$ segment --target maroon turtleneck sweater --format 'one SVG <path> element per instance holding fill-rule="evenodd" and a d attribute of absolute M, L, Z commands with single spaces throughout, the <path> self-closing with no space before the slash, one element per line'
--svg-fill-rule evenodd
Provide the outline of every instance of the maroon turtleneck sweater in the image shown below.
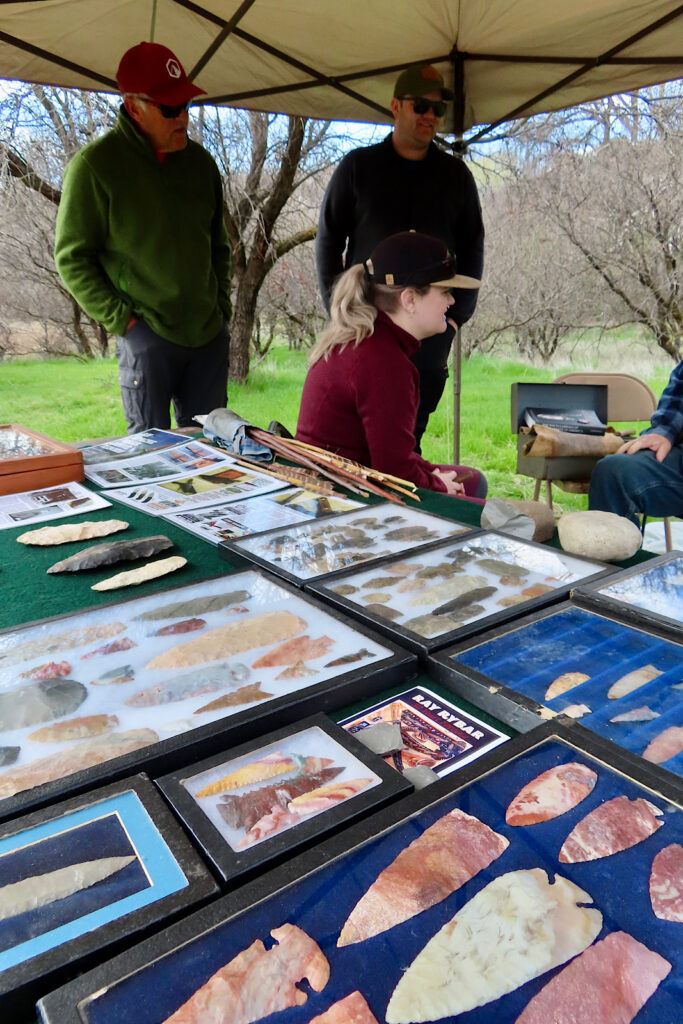
<path fill-rule="evenodd" d="M 415 452 L 414 424 L 419 400 L 419 375 L 410 358 L 420 346 L 420 342 L 393 322 L 385 313 L 378 312 L 374 332 L 357 346 L 351 343 L 341 349 L 337 347 L 310 367 L 304 385 L 296 434 L 297 439 L 326 449 L 370 467 L 411 481 L 421 487 L 444 493 L 446 488 L 433 471 L 436 467 Z"/>

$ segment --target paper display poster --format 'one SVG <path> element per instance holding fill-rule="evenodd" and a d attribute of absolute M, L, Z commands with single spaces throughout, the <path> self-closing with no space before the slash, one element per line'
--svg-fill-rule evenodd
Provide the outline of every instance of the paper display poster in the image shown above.
<path fill-rule="evenodd" d="M 78 483 L 74 482 L 0 497 L 0 530 L 25 525 L 31 525 L 82 513 L 89 513 L 110 506 L 110 502 L 99 495 L 92 492 Z"/>
<path fill-rule="evenodd" d="M 107 462 L 88 465 L 85 469 L 86 477 L 93 483 L 104 488 L 117 487 L 133 484 L 155 483 L 180 477 L 233 462 L 228 455 L 213 447 L 198 441 L 192 441 L 155 452 L 116 462 L 115 466 Z"/>
<path fill-rule="evenodd" d="M 360 713 L 338 723 L 349 732 L 356 735 L 371 726 L 380 723 L 400 723 L 403 749 L 384 758 L 386 762 L 401 771 L 408 767 L 425 766 L 442 776 L 472 761 L 485 752 L 506 741 L 509 737 L 424 687 L 414 687 L 374 705 Z"/>
<path fill-rule="evenodd" d="M 234 463 L 228 462 L 217 469 L 201 472 L 159 484 L 142 485 L 125 489 L 113 489 L 107 492 L 109 497 L 151 515 L 156 515 L 231 502 L 285 487 L 281 480 L 245 469 Z"/>
<path fill-rule="evenodd" d="M 215 544 L 232 538 L 260 532 L 360 506 L 360 503 L 343 498 L 333 498 L 316 494 L 301 488 L 293 488 L 271 495 L 251 498 L 242 502 L 236 501 L 228 505 L 214 506 L 165 515 L 168 521 L 197 535 L 203 539 Z"/>
<path fill-rule="evenodd" d="M 192 440 L 191 436 L 156 428 L 152 428 L 145 431 L 113 439 L 103 443 L 87 447 L 82 449 L 84 464 L 89 465 L 126 459 Z"/>
<path fill-rule="evenodd" d="M 282 491 L 271 499 L 284 507 L 306 514 L 306 517 L 311 519 L 320 517 L 331 513 L 335 513 L 363 507 L 362 503 L 347 498 L 328 496 L 315 493 L 304 488 L 295 488 L 290 490 Z"/>

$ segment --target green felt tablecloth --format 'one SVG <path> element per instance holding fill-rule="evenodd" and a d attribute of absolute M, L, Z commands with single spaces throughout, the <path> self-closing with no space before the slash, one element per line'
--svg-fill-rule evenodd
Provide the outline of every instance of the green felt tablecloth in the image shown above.
<path fill-rule="evenodd" d="M 219 554 L 217 547 L 173 525 L 159 517 L 153 517 L 112 500 L 111 507 L 81 515 L 0 531 L 0 630 L 57 615 L 140 597 L 170 588 L 225 574 L 244 567 L 244 562 L 237 558 L 228 560 Z M 178 554 L 188 559 L 187 565 L 170 575 L 133 587 L 101 593 L 90 589 L 93 583 L 134 566 L 139 563 L 122 563 L 82 573 L 47 575 L 46 570 L 57 561 L 67 557 L 88 545 L 127 538 L 138 538 L 162 533 L 174 541 L 174 549 L 157 557 Z M 34 547 L 17 543 L 16 537 L 37 526 L 109 519 L 122 519 L 131 525 L 126 532 L 86 542 L 82 541 L 50 547 Z M 482 507 L 429 492 L 421 492 L 421 508 L 473 525 L 479 522 Z"/>
<path fill-rule="evenodd" d="M 17 544 L 16 538 L 31 527 L 24 526 L 0 531 L 0 629 L 6 629 L 45 618 L 140 597 L 171 588 L 221 575 L 244 568 L 244 562 L 237 558 L 227 559 L 220 555 L 217 547 L 157 517 L 153 517 L 113 501 L 111 507 L 92 513 L 37 524 L 35 526 L 116 518 L 130 522 L 129 531 L 111 536 L 111 540 L 148 536 L 163 533 L 174 542 L 174 549 L 160 556 L 178 554 L 187 558 L 188 564 L 174 574 L 133 587 L 101 593 L 90 589 L 93 583 L 136 565 L 123 563 L 88 572 L 47 576 L 46 569 L 57 561 L 78 551 L 86 545 L 105 542 L 107 538 L 43 548 Z M 483 506 L 430 491 L 420 490 L 420 509 L 473 526 L 479 526 Z M 622 564 L 627 566 L 652 556 L 640 551 L 634 558 Z M 556 534 L 552 542 L 557 546 Z"/>

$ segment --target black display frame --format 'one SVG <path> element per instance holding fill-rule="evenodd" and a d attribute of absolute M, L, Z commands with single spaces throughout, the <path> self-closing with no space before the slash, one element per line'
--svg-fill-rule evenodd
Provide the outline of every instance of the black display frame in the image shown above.
<path fill-rule="evenodd" d="M 272 574 L 260 572 L 251 565 L 226 573 L 220 573 L 201 582 L 209 583 L 219 579 L 230 579 L 245 571 L 254 571 L 261 577 L 329 615 L 361 636 L 388 648 L 391 655 L 379 663 L 349 670 L 327 680 L 304 687 L 288 695 L 262 702 L 244 710 L 108 760 L 100 764 L 0 799 L 0 822 L 33 809 L 38 809 L 64 797 L 85 792 L 93 786 L 120 779 L 132 772 L 145 770 L 150 776 L 177 768 L 222 749 L 234 742 L 247 740 L 316 712 L 333 710 L 358 698 L 366 692 L 378 692 L 416 671 L 416 657 L 398 645 L 387 641 L 353 619 L 335 612 L 325 604 Z M 21 629 L 63 621 L 93 611 L 117 608 L 140 599 L 132 596 L 123 600 L 89 607 L 21 624 Z M 198 586 L 194 582 L 166 589 L 160 592 L 165 598 L 183 589 Z M 17 633 L 17 627 L 0 631 L 0 637 Z"/>
<path fill-rule="evenodd" d="M 69 977 L 91 967 L 105 955 L 110 955 L 150 934 L 163 922 L 170 922 L 195 905 L 206 902 L 220 892 L 211 872 L 170 811 L 146 774 L 141 773 L 0 825 L 0 840 L 52 821 L 79 810 L 96 807 L 103 801 L 131 792 L 135 794 L 187 880 L 188 885 L 147 905 L 136 909 L 0 972 L 0 997 L 4 1011 L 18 1015 L 30 1012 L 38 998 L 56 984 L 62 984 Z"/>
<path fill-rule="evenodd" d="M 609 769 L 683 811 L 683 786 L 675 777 L 621 749 L 609 741 L 590 732 L 573 720 L 560 716 L 508 741 L 456 773 L 445 777 L 313 848 L 296 861 L 276 868 L 128 952 L 82 976 L 41 1000 L 39 1008 L 43 1024 L 83 1024 L 90 1019 L 84 1009 L 87 1002 L 124 979 L 156 964 L 168 954 L 226 924 L 238 921 L 243 914 L 270 898 L 278 898 L 279 920 L 288 919 L 281 903 L 288 889 L 328 866 L 335 860 L 356 851 L 455 793 L 480 780 L 537 747 L 556 740 L 600 762 Z"/>
<path fill-rule="evenodd" d="M 301 852 L 327 836 L 394 801 L 413 792 L 413 786 L 398 772 L 324 714 L 317 714 L 192 765 L 188 765 L 184 770 L 167 774 L 155 779 L 155 783 L 205 856 L 213 865 L 225 883 L 233 884 L 265 868 Z M 318 728 L 368 769 L 381 778 L 381 783 L 293 827 L 241 852 L 232 849 L 183 784 L 183 780 L 218 766 L 283 741 L 306 729 Z"/>
<path fill-rule="evenodd" d="M 601 593 L 598 581 L 585 581 L 575 587 L 572 593 L 572 598 L 578 605 L 607 614 L 629 625 L 651 629 L 680 642 L 683 637 L 683 624 L 675 619 L 629 603 L 612 596 Z M 659 566 L 680 559 L 683 565 L 683 552 L 674 550 L 615 573 L 609 581 L 610 585 L 635 576 L 641 575 Z"/>
<path fill-rule="evenodd" d="M 668 641 L 683 644 L 683 637 L 672 638 L 641 623 L 625 622 L 601 609 L 578 604 L 573 599 L 552 605 L 491 629 L 434 653 L 428 658 L 428 669 L 437 681 L 449 687 L 481 709 L 498 718 L 507 725 L 524 732 L 534 728 L 541 722 L 561 714 L 525 694 L 521 693 L 472 667 L 457 661 L 457 655 L 572 608 L 578 608 L 623 626 L 627 626 Z M 584 727 L 592 731 L 589 720 Z"/>
<path fill-rule="evenodd" d="M 398 644 L 415 652 L 423 662 L 434 652 L 457 642 L 507 623 L 525 614 L 557 603 L 566 598 L 577 584 L 571 583 L 563 584 L 549 592 L 530 598 L 526 601 L 460 625 L 454 625 L 453 629 L 431 638 L 421 636 L 378 614 L 365 610 L 345 596 L 335 593 L 331 588 L 333 584 L 339 584 L 366 570 L 365 565 L 353 569 L 331 574 L 323 580 L 306 584 L 304 589 L 348 616 L 353 618 Z M 545 550 L 556 550 L 538 542 L 513 538 L 499 531 L 491 530 L 478 530 L 475 534 L 432 543 L 409 553 L 410 557 L 431 553 L 440 549 L 488 536 L 504 537 L 508 542 L 511 538 L 522 545 Z M 559 551 L 558 555 L 564 554 L 577 561 L 600 567 L 586 579 L 597 580 L 611 575 L 614 571 L 608 564 L 580 556 Z M 400 560 L 398 555 L 380 560 L 371 567 L 375 569 L 390 568 L 392 562 Z"/>
<path fill-rule="evenodd" d="M 350 566 L 304 579 L 261 556 L 242 549 L 241 542 L 246 542 L 255 538 L 266 539 L 271 536 L 287 533 L 288 527 L 279 527 L 274 529 L 223 542 L 218 545 L 219 554 L 232 562 L 234 558 L 243 559 L 246 564 L 258 567 L 302 589 L 306 589 L 314 583 L 336 579 L 350 572 Z M 441 515 L 410 506 L 409 510 L 445 523 L 453 524 L 463 528 L 445 541 L 426 541 L 398 551 L 390 556 L 380 556 L 356 563 L 354 570 L 377 567 L 388 557 L 396 559 L 417 553 L 439 543 L 452 542 L 456 539 L 476 533 L 480 533 L 481 529 Z M 311 520 L 309 524 L 312 528 L 318 522 L 328 523 L 342 517 L 346 518 L 356 516 L 366 510 L 376 510 L 380 508 L 394 509 L 396 507 L 388 502 L 379 502 L 362 508 L 332 514 L 318 520 Z M 306 525 L 306 522 L 292 525 L 291 529 L 298 529 Z"/>

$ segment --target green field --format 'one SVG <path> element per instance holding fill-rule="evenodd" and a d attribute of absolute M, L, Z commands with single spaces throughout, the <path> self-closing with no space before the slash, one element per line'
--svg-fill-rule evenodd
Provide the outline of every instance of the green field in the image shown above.
<path fill-rule="evenodd" d="M 65 360 L 7 362 L 0 366 L 0 404 L 3 422 L 19 423 L 65 441 L 114 436 L 126 433 L 118 386 L 116 360 L 109 359 L 87 363 Z M 515 474 L 515 440 L 510 431 L 510 385 L 516 381 L 548 381 L 573 367 L 545 369 L 484 356 L 475 356 L 462 364 L 461 462 L 483 469 L 489 480 L 489 494 L 501 497 L 532 498 L 534 481 Z M 292 430 L 296 424 L 299 403 L 307 362 L 307 353 L 290 351 L 285 346 L 274 349 L 262 364 L 254 368 L 246 386 L 230 385 L 228 405 L 249 421 L 264 427 L 276 418 Z M 432 416 L 423 445 L 424 456 L 437 463 L 452 462 L 452 391 L 449 384 L 436 413 Z M 641 372 L 659 396 L 671 369 L 658 362 L 651 375 Z M 586 499 L 553 489 L 558 510 L 586 507 Z"/>

